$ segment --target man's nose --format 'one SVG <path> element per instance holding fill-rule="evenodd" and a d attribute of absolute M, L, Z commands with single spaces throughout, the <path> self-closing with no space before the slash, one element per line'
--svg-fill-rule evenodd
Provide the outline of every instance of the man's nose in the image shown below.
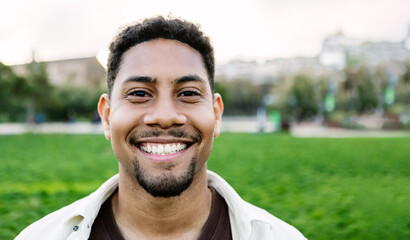
<path fill-rule="evenodd" d="M 178 108 L 174 102 L 170 99 L 166 98 L 162 98 L 157 100 L 152 106 L 152 108 L 147 113 L 144 118 L 144 123 L 148 125 L 154 126 L 158 126 L 164 129 L 169 128 L 173 126 L 178 126 L 182 125 L 186 123 L 186 117 Z"/>

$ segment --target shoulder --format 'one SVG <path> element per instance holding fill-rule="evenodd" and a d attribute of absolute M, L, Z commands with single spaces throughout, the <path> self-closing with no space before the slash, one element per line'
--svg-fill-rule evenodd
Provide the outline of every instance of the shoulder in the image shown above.
<path fill-rule="evenodd" d="M 118 176 L 116 175 L 108 180 L 94 192 L 87 196 L 46 216 L 35 222 L 22 231 L 16 238 L 16 240 L 35 239 L 48 239 L 52 240 L 65 239 L 87 239 L 89 235 L 92 225 L 95 219 L 103 202 L 114 192 L 118 185 Z"/>
<path fill-rule="evenodd" d="M 74 227 L 81 223 L 84 218 L 79 212 L 78 210 L 86 203 L 89 196 L 86 197 L 75 202 L 58 210 L 47 215 L 39 220 L 35 222 L 30 225 L 19 234 L 16 238 L 16 240 L 31 239 L 67 239 L 68 237 L 75 229 Z"/>
<path fill-rule="evenodd" d="M 274 216 L 265 210 L 251 204 L 243 200 L 227 182 L 215 173 L 208 171 L 208 184 L 212 186 L 225 200 L 228 206 L 233 238 L 234 239 L 256 239 L 260 240 L 267 239 L 279 239 L 288 240 L 306 239 L 296 228 Z"/>

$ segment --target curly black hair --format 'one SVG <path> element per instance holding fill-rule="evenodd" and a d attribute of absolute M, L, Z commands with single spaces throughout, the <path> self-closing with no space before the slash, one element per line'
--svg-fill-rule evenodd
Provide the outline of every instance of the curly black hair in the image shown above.
<path fill-rule="evenodd" d="M 110 51 L 107 67 L 107 82 L 109 96 L 111 94 L 115 79 L 119 70 L 124 53 L 135 45 L 160 38 L 165 39 L 177 40 L 188 45 L 200 53 L 207 72 L 212 93 L 214 92 L 214 74 L 215 68 L 214 51 L 209 39 L 201 30 L 199 26 L 185 20 L 177 18 L 170 18 L 166 19 L 161 16 L 156 16 L 158 17 L 147 18 L 135 24 L 125 27 L 114 39 L 110 45 L 109 49 Z"/>

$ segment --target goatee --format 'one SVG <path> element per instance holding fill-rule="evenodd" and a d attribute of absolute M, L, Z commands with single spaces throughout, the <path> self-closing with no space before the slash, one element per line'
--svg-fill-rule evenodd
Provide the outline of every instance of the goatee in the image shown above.
<path fill-rule="evenodd" d="M 134 174 L 138 183 L 150 194 L 154 197 L 159 197 L 166 198 L 178 196 L 190 186 L 194 179 L 197 159 L 193 157 L 187 171 L 182 174 L 184 175 L 177 176 L 170 174 L 166 172 L 161 173 L 161 175 L 156 177 L 150 176 L 141 168 L 137 160 L 133 161 L 134 169 Z"/>
<path fill-rule="evenodd" d="M 197 153 L 195 153 L 189 165 L 185 171 L 179 175 L 175 175 L 169 170 L 173 167 L 171 165 L 168 169 L 164 169 L 161 175 L 153 176 L 146 172 L 140 164 L 138 159 L 133 160 L 134 175 L 138 183 L 149 193 L 153 196 L 166 198 L 178 196 L 190 186 L 194 179 L 197 165 Z M 131 145 L 138 145 L 138 140 L 142 138 L 165 136 L 170 136 L 177 138 L 191 139 L 191 144 L 196 143 L 200 144 L 202 141 L 201 135 L 195 132 L 191 133 L 180 128 L 178 129 L 173 129 L 166 131 L 158 129 L 153 129 L 142 131 L 132 135 L 129 140 Z"/>

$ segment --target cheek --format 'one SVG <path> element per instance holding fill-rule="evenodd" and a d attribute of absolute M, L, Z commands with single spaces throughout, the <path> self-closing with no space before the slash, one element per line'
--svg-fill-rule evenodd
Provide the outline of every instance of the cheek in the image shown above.
<path fill-rule="evenodd" d="M 212 108 L 207 108 L 205 109 L 201 109 L 190 111 L 189 116 L 189 117 L 195 126 L 201 133 L 203 138 L 208 138 L 213 137 L 213 134 L 215 126 L 215 120 L 214 113 Z"/>
<path fill-rule="evenodd" d="M 127 156 L 129 149 L 127 146 L 128 143 L 127 140 L 128 135 L 135 126 L 139 119 L 137 114 L 131 114 L 136 112 L 124 106 L 113 111 L 112 112 L 110 120 L 111 142 L 112 147 L 115 155 L 119 160 L 123 160 Z"/>
<path fill-rule="evenodd" d="M 134 121 L 130 115 L 125 113 L 129 112 L 131 112 L 124 108 L 120 108 L 113 111 L 111 115 L 110 121 L 111 127 L 111 135 L 115 140 L 119 137 L 123 137 L 123 136 L 131 126 Z"/>
<path fill-rule="evenodd" d="M 191 119 L 194 126 L 201 134 L 202 140 L 202 146 L 199 151 L 200 151 L 199 156 L 201 156 L 202 160 L 202 161 L 206 161 L 210 154 L 212 147 L 214 131 L 215 123 L 215 119 L 213 111 L 213 109 L 209 108 L 211 109 L 203 109 L 200 111 L 192 111 L 190 114 L 190 119 Z"/>

